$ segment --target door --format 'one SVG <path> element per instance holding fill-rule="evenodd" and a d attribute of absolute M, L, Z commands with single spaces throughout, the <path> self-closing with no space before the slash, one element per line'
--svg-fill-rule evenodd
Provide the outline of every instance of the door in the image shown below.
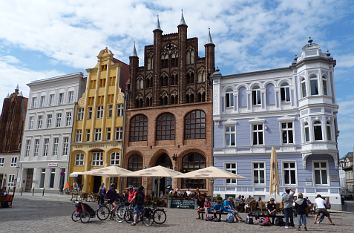
<path fill-rule="evenodd" d="M 25 192 L 30 192 L 32 188 L 33 176 L 33 168 L 29 168 L 31 169 L 27 169 L 26 181 L 25 188 Z"/>
<path fill-rule="evenodd" d="M 94 181 L 93 186 L 93 193 L 98 193 L 99 191 L 99 189 L 101 184 L 101 180 L 102 180 L 100 176 L 93 176 Z"/>

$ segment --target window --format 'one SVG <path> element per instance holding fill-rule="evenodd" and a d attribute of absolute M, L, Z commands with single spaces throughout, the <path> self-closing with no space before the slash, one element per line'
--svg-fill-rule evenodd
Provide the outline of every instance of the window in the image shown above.
<path fill-rule="evenodd" d="M 34 156 L 38 156 L 39 151 L 39 147 L 40 141 L 39 139 L 35 139 L 34 155 Z"/>
<path fill-rule="evenodd" d="M 288 83 L 284 83 L 282 84 L 281 85 L 280 91 L 281 97 L 281 101 L 284 102 L 290 102 L 290 89 Z"/>
<path fill-rule="evenodd" d="M 310 135 L 309 126 L 308 122 L 305 122 L 304 124 L 305 138 L 305 142 L 309 142 L 310 140 Z"/>
<path fill-rule="evenodd" d="M 198 72 L 197 82 L 200 83 L 202 83 L 206 81 L 206 74 L 204 70 L 202 70 Z"/>
<path fill-rule="evenodd" d="M 69 143 L 69 137 L 63 137 L 63 155 L 68 155 Z"/>
<path fill-rule="evenodd" d="M 293 142 L 293 123 L 291 122 L 283 122 L 282 124 L 281 122 L 282 138 L 282 143 L 285 144 L 292 144 Z"/>
<path fill-rule="evenodd" d="M 55 173 L 55 168 L 51 168 L 50 174 L 49 187 L 50 188 L 54 188 Z"/>
<path fill-rule="evenodd" d="M 327 140 L 330 141 L 332 140 L 331 127 L 331 123 L 332 122 L 328 121 L 326 123 L 326 128 Z"/>
<path fill-rule="evenodd" d="M 106 128 L 106 139 L 107 141 L 111 140 L 112 131 L 111 128 Z"/>
<path fill-rule="evenodd" d="M 41 96 L 40 99 L 40 107 L 43 107 L 45 103 L 45 96 Z"/>
<path fill-rule="evenodd" d="M 323 95 L 328 95 L 327 77 L 326 76 L 322 76 L 323 91 Z"/>
<path fill-rule="evenodd" d="M 99 106 L 97 107 L 96 118 L 98 118 L 98 119 L 103 117 L 103 106 Z"/>
<path fill-rule="evenodd" d="M 254 184 L 257 185 L 264 185 L 265 183 L 265 163 L 263 162 L 254 162 L 253 164 L 253 168 Z"/>
<path fill-rule="evenodd" d="M 117 152 L 113 152 L 111 155 L 110 161 L 110 165 L 119 165 L 120 163 L 120 154 Z"/>
<path fill-rule="evenodd" d="M 63 104 L 64 100 L 64 93 L 59 93 L 59 97 L 58 102 L 59 105 Z"/>
<path fill-rule="evenodd" d="M 263 124 L 255 124 L 251 126 L 253 127 L 253 132 L 252 134 L 253 136 L 253 145 L 263 145 Z"/>
<path fill-rule="evenodd" d="M 41 115 L 39 116 L 38 117 L 37 124 L 37 128 L 40 129 L 42 128 L 43 122 L 43 116 Z"/>
<path fill-rule="evenodd" d="M 101 65 L 101 71 L 106 71 L 108 67 L 108 65 Z"/>
<path fill-rule="evenodd" d="M 103 152 L 93 152 L 92 165 L 93 166 L 103 166 Z"/>
<path fill-rule="evenodd" d="M 75 141 L 77 142 L 81 142 L 82 140 L 82 131 L 83 130 L 79 129 L 77 131 L 76 129 L 76 134 Z"/>
<path fill-rule="evenodd" d="M 185 139 L 201 139 L 206 138 L 206 119 L 205 112 L 200 110 L 194 110 L 196 111 L 189 112 L 185 117 L 184 123 L 185 127 L 185 131 L 184 136 Z"/>
<path fill-rule="evenodd" d="M 124 108 L 123 104 L 117 104 L 117 115 L 118 117 L 122 117 L 124 113 Z"/>
<path fill-rule="evenodd" d="M 49 100 L 49 104 L 50 106 L 53 105 L 54 101 L 54 97 L 55 95 L 54 94 L 50 94 L 49 98 L 50 96 Z"/>
<path fill-rule="evenodd" d="M 225 163 L 225 170 L 234 174 L 238 174 L 237 173 L 236 163 Z M 236 184 L 236 179 L 226 179 L 226 184 Z"/>
<path fill-rule="evenodd" d="M 302 77 L 301 80 L 301 88 L 302 96 L 303 98 L 307 96 L 306 87 L 306 82 L 305 78 Z"/>
<path fill-rule="evenodd" d="M 94 139 L 96 141 L 101 141 L 102 139 L 102 129 L 100 128 L 95 128 Z"/>
<path fill-rule="evenodd" d="M 204 156 L 198 153 L 189 153 L 182 158 L 182 171 L 183 173 L 192 171 L 206 167 L 206 163 L 205 158 Z M 182 179 L 181 182 L 181 187 L 184 188 L 189 188 L 196 189 L 194 188 L 204 189 L 205 187 L 205 180 L 203 179 Z"/>
<path fill-rule="evenodd" d="M 32 129 L 33 129 L 34 123 L 34 117 L 32 116 L 30 117 L 29 118 L 29 127 L 27 128 Z"/>
<path fill-rule="evenodd" d="M 115 130 L 116 130 L 115 135 L 115 140 L 120 141 L 122 141 L 123 137 L 123 128 L 121 127 L 116 127 Z"/>
<path fill-rule="evenodd" d="M 283 162 L 283 179 L 284 185 L 295 185 L 297 184 L 296 179 L 296 163 L 294 162 Z"/>
<path fill-rule="evenodd" d="M 225 95 L 225 106 L 226 108 L 230 108 L 234 106 L 234 97 L 232 92 L 227 92 Z"/>
<path fill-rule="evenodd" d="M 141 90 L 144 89 L 143 80 L 141 76 L 138 80 L 137 78 L 136 88 L 137 90 Z"/>
<path fill-rule="evenodd" d="M 225 129 L 225 145 L 229 147 L 237 145 L 236 144 L 236 135 L 235 126 L 226 126 Z"/>
<path fill-rule="evenodd" d="M 314 176 L 315 184 L 318 185 L 327 185 L 328 183 L 327 162 L 325 161 L 318 161 L 313 163 L 314 167 Z"/>
<path fill-rule="evenodd" d="M 71 112 L 67 112 L 66 115 L 66 126 L 71 126 L 72 117 L 72 113 Z"/>
<path fill-rule="evenodd" d="M 113 105 L 109 105 L 108 108 L 108 117 L 111 118 L 113 114 Z"/>
<path fill-rule="evenodd" d="M 44 188 L 45 177 L 46 169 L 44 168 L 42 168 L 41 171 L 40 181 L 39 188 Z"/>
<path fill-rule="evenodd" d="M 83 166 L 84 164 L 84 154 L 82 153 L 78 153 L 80 154 L 76 154 L 75 159 L 75 165 L 78 166 Z"/>
<path fill-rule="evenodd" d="M 150 55 L 147 60 L 147 70 L 152 70 L 153 68 L 153 56 Z"/>
<path fill-rule="evenodd" d="M 78 108 L 77 116 L 77 120 L 81 121 L 82 119 L 83 121 L 84 109 L 85 108 Z"/>
<path fill-rule="evenodd" d="M 128 162 L 128 170 L 133 171 L 135 171 L 143 169 L 143 162 L 142 157 L 136 154 L 133 154 L 133 155 L 129 157 Z M 139 187 L 140 186 L 142 182 L 141 178 L 132 177 L 128 177 L 127 179 L 127 183 L 128 187 L 130 185 L 137 187 Z"/>
<path fill-rule="evenodd" d="M 176 124 L 174 115 L 170 113 L 164 113 L 159 116 L 158 115 L 156 126 L 156 139 L 159 140 L 174 140 L 175 138 L 175 126 Z"/>
<path fill-rule="evenodd" d="M 26 140 L 26 147 L 25 156 L 29 156 L 30 152 L 31 142 L 31 140 Z"/>
<path fill-rule="evenodd" d="M 32 108 L 36 108 L 37 106 L 37 97 L 32 97 L 32 106 L 31 104 Z"/>
<path fill-rule="evenodd" d="M 4 157 L 0 157 L 0 167 L 3 167 L 4 165 Z"/>
<path fill-rule="evenodd" d="M 186 83 L 189 84 L 193 84 L 194 82 L 194 72 L 192 71 L 188 71 L 186 75 Z"/>
<path fill-rule="evenodd" d="M 15 175 L 13 174 L 9 174 L 8 179 L 8 184 L 7 182 L 8 187 L 14 187 L 15 185 Z"/>
<path fill-rule="evenodd" d="M 129 141 L 133 142 L 134 141 L 147 141 L 148 127 L 148 120 L 146 116 L 141 114 L 133 116 L 130 121 L 129 137 Z"/>
<path fill-rule="evenodd" d="M 10 167 L 16 167 L 17 165 L 17 157 L 12 157 L 11 160 Z"/>
<path fill-rule="evenodd" d="M 314 130 L 314 134 L 315 140 L 323 140 L 322 134 L 322 130 L 321 121 L 315 121 L 313 126 Z"/>
<path fill-rule="evenodd" d="M 45 138 L 44 140 L 43 149 L 43 156 L 47 156 L 48 155 L 49 145 L 49 138 Z"/>
<path fill-rule="evenodd" d="M 90 129 L 86 129 L 86 141 L 90 141 Z"/>
<path fill-rule="evenodd" d="M 252 90 L 252 104 L 255 105 L 261 105 L 261 94 L 260 87 L 257 85 L 255 85 Z"/>
<path fill-rule="evenodd" d="M 57 156 L 58 154 L 59 140 L 58 136 L 57 138 L 56 136 L 53 140 L 54 144 L 53 142 L 53 156 Z"/>
<path fill-rule="evenodd" d="M 52 124 L 52 114 L 47 114 L 47 128 L 50 128 Z"/>
<path fill-rule="evenodd" d="M 186 63 L 187 65 L 192 64 L 194 64 L 195 56 L 194 50 L 191 48 L 187 50 L 186 59 Z"/>
<path fill-rule="evenodd" d="M 56 118 L 56 127 L 60 127 L 61 125 L 61 123 L 62 113 L 57 113 Z"/>
<path fill-rule="evenodd" d="M 312 95 L 317 95 L 319 94 L 318 87 L 318 80 L 317 76 L 313 75 L 315 76 L 311 76 L 310 78 L 311 94 Z"/>
<path fill-rule="evenodd" d="M 75 102 L 74 101 L 74 91 L 69 91 L 68 94 L 69 97 L 67 98 L 69 98 L 68 102 L 71 103 Z"/>
<path fill-rule="evenodd" d="M 89 107 L 88 110 L 88 119 L 92 119 L 92 107 Z"/>

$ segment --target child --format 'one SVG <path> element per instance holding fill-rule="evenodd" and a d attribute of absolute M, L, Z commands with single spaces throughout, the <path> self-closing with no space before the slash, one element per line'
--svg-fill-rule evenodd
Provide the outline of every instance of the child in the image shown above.
<path fill-rule="evenodd" d="M 301 230 L 301 225 L 304 225 L 304 230 L 307 231 L 306 222 L 306 211 L 308 204 L 307 205 L 307 200 L 304 199 L 302 193 L 299 193 L 298 196 L 297 200 L 295 202 L 295 207 L 298 217 L 298 230 Z"/>
<path fill-rule="evenodd" d="M 209 212 L 211 207 L 211 203 L 209 199 L 210 198 L 205 197 L 204 205 L 205 215 L 205 220 L 208 221 L 208 212 Z"/>

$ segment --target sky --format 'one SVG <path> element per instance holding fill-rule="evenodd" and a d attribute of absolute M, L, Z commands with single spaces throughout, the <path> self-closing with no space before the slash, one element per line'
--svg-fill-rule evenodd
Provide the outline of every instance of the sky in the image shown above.
<path fill-rule="evenodd" d="M 329 50 L 337 64 L 335 68 L 335 86 L 339 108 L 338 120 L 340 133 L 339 140 L 340 157 L 353 150 L 354 141 L 354 82 L 354 3 L 349 0 L 287 0 L 265 1 L 227 0 L 220 1 L 210 0 L 185 0 L 175 1 L 155 0 L 131 0 L 98 1 L 90 0 L 38 0 L 34 1 L 16 0 L 0 0 L 0 109 L 4 98 L 12 92 L 18 84 L 24 96 L 28 96 L 29 89 L 26 84 L 34 80 L 75 72 L 83 72 L 96 64 L 99 51 L 107 46 L 114 53 L 116 58 L 128 63 L 135 40 L 141 66 L 144 46 L 153 43 L 153 31 L 156 25 L 156 15 L 159 15 L 163 34 L 177 32 L 177 26 L 180 21 L 182 8 L 188 28 L 188 37 L 199 37 L 199 56 L 204 56 L 204 45 L 207 40 L 209 26 L 216 48 L 216 64 L 223 75 L 290 66 L 295 54 L 300 54 L 302 46 L 306 44 L 309 36 L 325 51 Z"/>

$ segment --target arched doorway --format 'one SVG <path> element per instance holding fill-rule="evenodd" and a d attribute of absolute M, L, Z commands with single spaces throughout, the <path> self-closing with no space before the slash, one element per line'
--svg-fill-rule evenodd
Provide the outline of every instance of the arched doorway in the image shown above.
<path fill-rule="evenodd" d="M 159 187 L 160 192 L 159 196 L 162 196 L 166 194 L 166 188 L 170 186 L 171 188 L 172 186 L 172 178 L 166 177 L 161 177 L 160 179 L 156 178 L 153 178 L 153 188 L 152 186 L 153 195 L 156 196 L 158 195 L 158 182 L 160 182 Z M 158 165 L 172 169 L 173 166 L 170 158 L 166 153 L 162 153 L 157 159 L 154 166 L 158 166 Z"/>
<path fill-rule="evenodd" d="M 137 154 L 134 154 L 130 156 L 128 160 L 128 170 L 133 171 L 135 171 L 143 169 L 143 160 L 141 156 Z M 142 182 L 142 179 L 139 177 L 128 177 L 127 180 L 127 185 L 128 187 L 131 186 L 137 187 L 141 186 Z"/>
<path fill-rule="evenodd" d="M 181 172 L 184 173 L 200 169 L 206 167 L 206 162 L 205 157 L 201 154 L 196 152 L 192 152 L 185 155 L 182 159 L 182 168 Z M 181 188 L 186 189 L 190 188 L 193 189 L 199 188 L 200 189 L 205 189 L 206 187 L 206 181 L 203 179 L 182 179 L 181 182 Z"/>

